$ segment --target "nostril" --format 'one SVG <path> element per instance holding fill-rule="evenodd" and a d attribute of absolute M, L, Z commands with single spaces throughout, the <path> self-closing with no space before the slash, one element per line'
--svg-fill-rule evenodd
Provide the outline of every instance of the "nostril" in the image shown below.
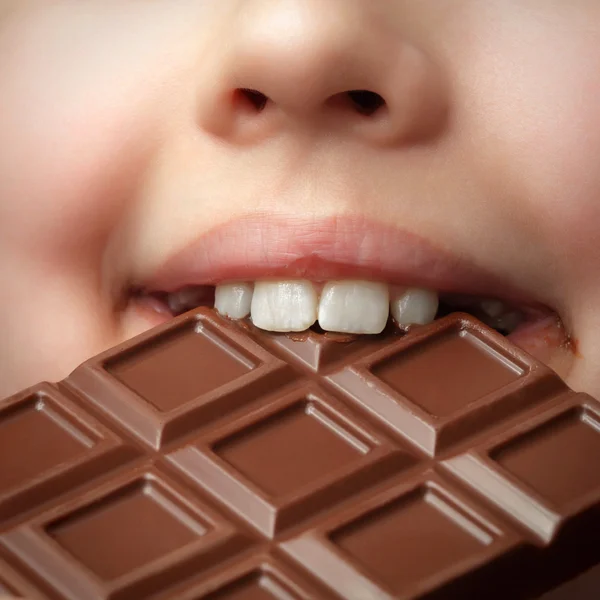
<path fill-rule="evenodd" d="M 359 113 L 369 116 L 374 114 L 378 110 L 385 105 L 384 99 L 377 93 L 366 90 L 351 90 L 346 93 L 353 105 Z"/>
<path fill-rule="evenodd" d="M 269 99 L 266 95 L 256 90 L 247 88 L 241 88 L 236 90 L 236 94 L 239 100 L 243 101 L 247 105 L 251 105 L 257 112 L 261 112 L 265 107 Z"/>
<path fill-rule="evenodd" d="M 367 90 L 351 90 L 336 94 L 327 100 L 327 104 L 332 107 L 350 109 L 363 115 L 368 116 L 372 116 L 387 104 L 382 96 L 374 92 Z"/>
<path fill-rule="evenodd" d="M 374 92 L 367 90 L 351 90 L 336 95 L 330 98 L 327 103 L 334 106 L 349 105 L 352 109 L 365 116 L 371 116 L 387 104 L 382 96 Z M 265 108 L 269 100 L 268 96 L 257 90 L 249 88 L 237 88 L 234 93 L 235 98 L 240 104 L 257 112 L 262 112 Z"/>

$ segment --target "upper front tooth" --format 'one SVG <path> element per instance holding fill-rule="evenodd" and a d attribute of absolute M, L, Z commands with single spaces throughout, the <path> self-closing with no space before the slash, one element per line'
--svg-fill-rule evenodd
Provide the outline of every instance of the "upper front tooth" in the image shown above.
<path fill-rule="evenodd" d="M 398 325 L 405 326 L 416 324 L 427 324 L 433 321 L 436 315 L 439 303 L 438 294 L 430 290 L 414 288 L 408 288 L 392 298 L 391 305 L 391 312 Z"/>
<path fill-rule="evenodd" d="M 389 314 L 389 292 L 387 284 L 365 281 L 335 281 L 326 283 L 323 289 L 319 306 L 318 317 L 319 324 L 324 330 L 337 332 L 375 334 L 380 333 L 384 328 L 387 322 Z"/>
<path fill-rule="evenodd" d="M 291 281 L 260 281 L 255 283 L 254 292 L 251 304 L 251 317 L 253 322 L 257 327 L 271 331 L 285 332 L 304 331 L 313 325 L 317 317 L 317 295 L 313 285 L 310 281 L 302 280 L 293 280 Z"/>
<path fill-rule="evenodd" d="M 222 315 L 235 319 L 241 319 L 246 317 L 250 314 L 253 291 L 252 285 L 247 283 L 227 283 L 218 285 L 215 287 L 215 309 Z"/>

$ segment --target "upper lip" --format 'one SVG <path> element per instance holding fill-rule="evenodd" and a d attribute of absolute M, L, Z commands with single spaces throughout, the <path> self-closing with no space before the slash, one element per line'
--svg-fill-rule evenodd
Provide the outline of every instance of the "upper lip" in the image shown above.
<path fill-rule="evenodd" d="M 337 279 L 369 279 L 404 286 L 427 288 L 444 293 L 455 293 L 497 298 L 516 304 L 535 306 L 538 302 L 502 278 L 450 253 L 418 235 L 364 217 L 340 216 L 313 218 L 293 216 L 250 215 L 236 219 L 207 232 L 169 257 L 153 275 L 140 283 L 139 287 L 148 291 L 173 292 L 190 285 L 214 285 L 224 281 L 249 281 L 268 278 L 322 281 Z"/>

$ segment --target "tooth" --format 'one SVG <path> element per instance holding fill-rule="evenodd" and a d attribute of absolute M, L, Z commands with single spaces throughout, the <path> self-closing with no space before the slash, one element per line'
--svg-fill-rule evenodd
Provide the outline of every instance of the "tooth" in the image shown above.
<path fill-rule="evenodd" d="M 247 317 L 250 313 L 253 290 L 252 285 L 247 283 L 227 283 L 218 285 L 215 287 L 215 309 L 222 315 L 235 319 L 241 319 Z"/>
<path fill-rule="evenodd" d="M 280 332 L 303 331 L 313 325 L 317 317 L 317 296 L 314 286 L 310 281 L 299 280 L 291 281 L 260 281 L 255 283 L 251 306 L 251 317 L 254 324 L 261 329 Z"/>
<path fill-rule="evenodd" d="M 511 333 L 520 325 L 524 318 L 521 312 L 516 311 L 504 312 L 501 316 L 491 319 L 487 324 L 496 329 L 506 333 L 507 335 Z"/>
<path fill-rule="evenodd" d="M 484 313 L 493 318 L 497 318 L 499 317 L 508 310 L 505 304 L 498 300 L 492 299 L 488 299 L 480 301 L 480 306 Z"/>
<path fill-rule="evenodd" d="M 439 303 L 438 294 L 430 290 L 414 288 L 408 288 L 393 297 L 391 303 L 391 312 L 398 325 L 405 326 L 416 324 L 427 324 L 433 321 L 436 315 Z"/>
<path fill-rule="evenodd" d="M 385 328 L 389 314 L 389 290 L 387 284 L 365 281 L 335 281 L 324 284 L 318 311 L 318 319 L 320 327 L 327 331 L 361 334 L 378 334 Z"/>
<path fill-rule="evenodd" d="M 207 286 L 188 286 L 176 292 L 168 294 L 167 303 L 171 311 L 175 314 L 180 314 L 198 306 L 208 299 L 209 293 Z"/>

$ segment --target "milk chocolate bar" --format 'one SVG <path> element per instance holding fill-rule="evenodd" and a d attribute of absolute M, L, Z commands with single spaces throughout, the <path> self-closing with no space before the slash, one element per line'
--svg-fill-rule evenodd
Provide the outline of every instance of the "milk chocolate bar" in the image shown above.
<path fill-rule="evenodd" d="M 426 599 L 537 598 L 600 564 L 600 403 L 585 394 L 573 392 L 554 372 L 469 315 L 453 314 L 403 333 L 356 337 L 315 332 L 291 335 L 262 332 L 248 323 L 225 320 L 210 309 L 200 308 L 89 360 L 58 384 L 42 383 L 0 402 L 0 595 L 52 600 L 343 599 Z M 600 598 L 600 589 L 579 580 L 579 600 Z"/>

